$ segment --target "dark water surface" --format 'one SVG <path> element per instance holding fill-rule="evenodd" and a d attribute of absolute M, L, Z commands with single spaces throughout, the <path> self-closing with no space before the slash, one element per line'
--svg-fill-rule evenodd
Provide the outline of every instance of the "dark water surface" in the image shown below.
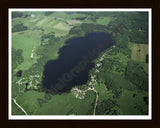
<path fill-rule="evenodd" d="M 59 50 L 59 56 L 57 60 L 52 60 L 47 62 L 44 68 L 43 77 L 43 82 L 42 80 L 43 88 L 45 88 L 51 90 L 54 94 L 60 93 L 67 92 L 73 87 L 76 85 L 81 85 L 86 83 L 89 78 L 88 79 L 89 70 L 93 68 L 94 64 L 92 62 L 100 53 L 114 44 L 114 42 L 111 37 L 112 36 L 103 32 L 96 32 L 87 34 L 83 37 L 77 37 L 70 39 L 64 43 L 67 44 Z"/>

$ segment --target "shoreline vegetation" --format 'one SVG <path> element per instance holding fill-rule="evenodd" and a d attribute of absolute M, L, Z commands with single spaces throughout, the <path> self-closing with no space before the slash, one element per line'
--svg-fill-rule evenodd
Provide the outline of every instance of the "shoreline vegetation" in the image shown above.
<path fill-rule="evenodd" d="M 12 25 L 13 29 L 12 38 L 12 99 L 14 99 L 12 106 L 12 115 L 24 115 L 23 109 L 29 115 L 148 115 L 148 36 L 148 12 L 99 12 L 95 13 L 89 12 L 80 12 L 68 14 L 61 12 L 17 12 L 12 12 Z M 59 49 L 63 47 L 66 41 L 75 37 L 83 37 L 85 34 L 94 32 L 106 32 L 114 35 L 115 45 L 101 53 L 93 62 L 96 66 L 90 70 L 89 79 L 86 84 L 73 87 L 70 92 L 59 95 L 52 95 L 46 92 L 41 89 L 42 86 L 43 68 L 48 60 L 57 60 Z M 117 27 L 124 24 L 126 26 Z M 15 100 L 19 105 L 15 104 Z M 66 28 L 63 31 L 62 28 Z"/>

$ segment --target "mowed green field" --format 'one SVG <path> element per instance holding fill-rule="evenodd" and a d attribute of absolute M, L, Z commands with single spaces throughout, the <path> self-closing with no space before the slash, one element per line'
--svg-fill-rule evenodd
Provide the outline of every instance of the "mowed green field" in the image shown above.
<path fill-rule="evenodd" d="M 37 112 L 37 111 L 40 107 L 38 102 L 37 101 L 38 98 L 44 98 L 45 93 L 43 92 L 32 91 L 28 91 L 25 93 L 21 94 L 21 95 L 16 97 L 15 99 L 18 104 L 26 111 L 28 115 L 32 114 Z M 19 114 L 17 115 L 21 114 L 21 112 L 17 113 L 19 112 L 15 113 L 16 109 L 17 111 L 17 106 L 16 108 L 14 104 L 12 111 L 12 114 Z M 23 114 L 25 114 L 24 111 Z"/>
<path fill-rule="evenodd" d="M 24 60 L 22 64 L 18 65 L 17 69 L 14 71 L 17 71 L 21 69 L 25 70 L 29 69 L 32 65 L 33 64 L 37 62 L 36 59 L 40 58 L 36 55 L 36 53 L 35 52 L 37 47 L 40 45 L 40 40 L 36 40 L 31 38 L 31 36 L 28 36 L 24 34 L 23 35 L 19 34 L 14 36 L 13 35 L 12 42 L 12 48 L 18 49 L 22 49 L 23 50 L 22 55 L 24 58 Z M 33 59 L 32 57 L 31 59 L 31 54 L 33 53 Z M 31 51 L 33 50 L 33 52 Z"/>
<path fill-rule="evenodd" d="M 85 14 L 77 13 L 75 12 L 71 14 L 67 14 L 64 12 L 55 12 L 51 15 L 58 18 L 66 18 L 66 20 L 70 19 L 68 20 L 73 19 L 74 19 L 78 17 L 85 17 L 86 15 Z"/>
<path fill-rule="evenodd" d="M 132 44 L 131 51 L 131 59 L 135 61 L 142 62 L 143 68 L 144 66 L 144 70 L 148 75 L 149 67 L 148 63 L 146 63 L 146 55 L 148 55 L 149 50 L 148 52 L 149 49 L 147 44 Z"/>
<path fill-rule="evenodd" d="M 56 95 L 52 97 L 52 99 L 48 101 L 49 102 L 43 105 L 43 106 L 37 113 L 44 115 L 67 115 L 65 114 L 85 115 L 89 112 L 91 115 L 93 111 L 93 107 L 95 102 L 95 96 L 96 98 L 95 92 L 91 91 L 88 91 L 86 94 L 84 99 L 78 99 L 74 97 L 72 93 L 64 93 L 61 95 Z"/>
<path fill-rule="evenodd" d="M 12 104 L 12 109 L 13 107 L 12 111 L 12 115 L 18 115 L 16 114 L 20 115 L 24 115 L 24 113 L 13 101 Z"/>
<path fill-rule="evenodd" d="M 72 93 L 64 93 L 60 95 L 54 95 L 56 96 L 49 95 L 52 97 L 48 100 L 47 100 L 44 92 L 30 91 L 27 92 L 22 95 L 24 96 L 19 97 L 16 99 L 19 104 L 24 108 L 28 115 L 65 115 L 70 114 L 68 115 L 74 114 L 78 114 L 82 115 L 91 114 L 93 113 L 93 108 L 95 101 L 96 95 L 94 91 L 87 91 L 84 99 L 80 99 L 76 98 L 75 97 Z M 18 112 L 19 111 L 17 107 L 14 104 L 15 108 L 12 112 L 13 114 L 17 112 L 20 113 L 18 114 L 22 114 L 22 112 Z M 44 100 L 45 102 L 41 104 L 43 106 L 40 106 L 40 104 L 38 101 L 38 99 Z"/>
<path fill-rule="evenodd" d="M 131 58 L 135 61 L 146 62 L 146 56 L 148 53 L 148 45 L 146 44 L 133 44 L 131 51 L 132 50 Z"/>
<path fill-rule="evenodd" d="M 110 17 L 102 17 L 96 20 L 97 24 L 106 25 L 106 27 L 109 23 L 111 19 Z"/>

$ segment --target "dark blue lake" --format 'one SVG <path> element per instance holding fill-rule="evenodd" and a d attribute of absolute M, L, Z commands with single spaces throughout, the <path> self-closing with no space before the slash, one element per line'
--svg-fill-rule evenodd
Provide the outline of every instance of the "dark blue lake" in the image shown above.
<path fill-rule="evenodd" d="M 89 78 L 88 79 L 89 71 L 95 66 L 92 62 L 100 53 L 108 48 L 114 44 L 114 42 L 112 39 L 111 35 L 103 32 L 95 32 L 93 33 L 89 33 L 87 34 L 83 37 L 78 37 L 72 38 L 65 42 L 66 45 L 62 47 L 59 51 L 59 56 L 57 60 L 52 60 L 47 62 L 44 68 L 43 77 L 43 82 L 42 80 L 43 87 L 51 91 L 56 94 L 59 93 L 68 92 L 73 87 L 77 85 L 81 85 L 86 83 Z"/>

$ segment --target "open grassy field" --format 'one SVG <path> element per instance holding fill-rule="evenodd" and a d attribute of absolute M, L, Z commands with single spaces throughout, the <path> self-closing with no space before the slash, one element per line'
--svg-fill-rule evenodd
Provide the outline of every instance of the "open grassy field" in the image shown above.
<path fill-rule="evenodd" d="M 40 40 L 36 40 L 32 39 L 29 35 L 27 38 L 27 35 L 19 35 L 21 34 L 14 36 L 12 39 L 12 47 L 16 49 L 21 49 L 23 50 L 22 55 L 24 58 L 24 60 L 22 64 L 18 65 L 17 69 L 16 69 L 17 71 L 21 69 L 25 70 L 29 69 L 32 65 L 33 64 L 37 62 L 36 59 L 39 58 L 35 53 L 36 49 L 40 44 Z M 33 58 L 31 58 L 31 54 L 33 53 Z"/>
<path fill-rule="evenodd" d="M 55 29 L 59 29 L 65 31 L 69 31 L 71 27 L 68 25 L 64 23 L 59 23 L 54 26 Z"/>
<path fill-rule="evenodd" d="M 28 92 L 21 94 L 23 95 L 16 97 L 18 98 L 15 98 L 17 102 L 20 106 L 24 108 L 24 109 L 29 115 L 37 112 L 40 107 L 40 106 L 37 100 L 39 98 L 44 99 L 45 92 L 44 94 L 44 92 L 30 91 L 26 91 Z M 16 108 L 14 108 L 13 110 L 14 112 Z"/>
<path fill-rule="evenodd" d="M 148 53 L 148 45 L 146 44 L 134 44 L 131 50 L 132 50 L 132 52 L 131 56 L 132 60 L 136 61 L 145 62 L 146 62 L 146 56 Z"/>
<path fill-rule="evenodd" d="M 70 15 L 68 15 L 69 20 L 70 19 L 75 19 L 77 17 L 86 17 L 86 15 L 84 14 L 78 13 L 74 13 Z"/>
<path fill-rule="evenodd" d="M 71 26 L 68 24 L 67 25 L 68 18 L 67 20 L 63 18 L 65 17 L 61 16 L 63 17 L 60 16 L 64 13 L 61 14 L 60 12 L 60 15 L 58 17 L 54 17 L 56 16 L 56 13 L 51 14 L 54 16 L 52 17 L 41 17 L 41 18 L 36 24 L 36 26 L 44 29 L 44 33 L 46 34 L 51 32 L 55 32 L 55 36 L 63 36 L 67 34 L 68 34 L 69 30 L 73 27 Z"/>
<path fill-rule="evenodd" d="M 37 62 L 36 60 L 39 58 L 36 54 L 36 50 L 38 46 L 39 47 L 41 42 L 41 38 L 42 34 L 47 34 L 51 32 L 55 32 L 55 36 L 65 36 L 69 31 L 72 27 L 68 24 L 66 24 L 64 17 L 65 16 L 74 18 L 75 17 L 84 16 L 81 14 L 73 14 L 73 16 L 69 15 L 67 15 L 63 12 L 54 12 L 51 17 L 42 15 L 45 13 L 35 13 L 30 12 L 26 14 L 32 15 L 30 16 L 25 18 L 17 18 L 13 19 L 12 23 L 12 27 L 13 26 L 17 24 L 22 23 L 29 28 L 27 29 L 29 30 L 18 32 L 16 32 L 12 33 L 12 47 L 16 49 L 22 49 L 23 51 L 22 55 L 24 59 L 24 62 L 20 65 L 19 65 L 15 71 L 17 71 L 21 69 L 26 70 L 30 68 L 33 64 Z M 49 59 L 52 59 L 57 57 L 59 55 L 56 53 L 59 51 L 55 50 L 56 52 L 53 56 L 53 52 L 54 51 L 52 50 L 52 54 L 48 54 L 48 56 L 52 55 L 52 57 L 49 57 Z M 37 27 L 44 30 L 43 32 L 40 30 L 36 28 Z M 53 49 L 55 49 L 59 46 L 55 46 Z M 31 54 L 33 54 L 33 58 L 31 58 Z M 69 20 L 72 24 L 72 20 L 66 19 Z M 33 14 L 34 16 L 33 18 L 32 16 Z M 73 25 L 75 22 L 74 20 Z"/>
<path fill-rule="evenodd" d="M 96 94 L 92 91 L 88 91 L 86 94 L 85 98 L 83 99 L 78 99 L 74 97 L 71 93 L 65 93 L 61 95 L 57 95 L 53 96 L 51 100 L 49 100 L 47 104 L 44 104 L 42 108 L 37 111 L 37 113 L 44 115 L 59 115 L 74 114 L 83 115 L 87 114 L 90 109 L 92 109 L 91 111 L 93 111 L 94 101 L 95 103 L 95 96 L 91 96 L 89 95 L 94 95 Z M 93 103 L 93 107 L 92 105 Z"/>
<path fill-rule="evenodd" d="M 19 114 L 17 115 L 24 115 L 24 113 L 13 101 L 12 104 L 12 109 L 13 107 L 12 112 L 13 115 Z"/>
<path fill-rule="evenodd" d="M 66 17 L 66 16 L 65 12 L 55 12 L 52 14 L 50 15 L 53 16 L 57 18 L 62 18 Z"/>
<path fill-rule="evenodd" d="M 106 27 L 109 23 L 111 19 L 110 17 L 102 17 L 96 20 L 97 24 L 106 25 Z"/>
<path fill-rule="evenodd" d="M 46 100 L 45 97 L 45 93 L 41 92 L 33 91 L 29 91 L 25 93 L 24 92 L 23 96 L 19 97 L 16 99 L 19 104 L 27 111 L 29 115 L 57 115 L 76 114 L 82 114 L 80 115 L 92 114 L 93 112 L 93 108 L 95 101 L 95 96 L 96 98 L 95 92 L 91 91 L 86 92 L 85 98 L 83 99 L 76 99 L 72 93 L 64 93 L 60 95 L 56 95 L 54 96 L 50 95 L 51 97 L 51 99 L 50 100 Z M 13 104 L 14 109 L 13 110 L 13 114 L 17 112 L 20 114 L 24 114 L 14 105 Z M 41 107 L 37 99 L 39 98 L 46 101 L 47 102 L 43 103 Z"/>
<path fill-rule="evenodd" d="M 66 18 L 67 20 L 70 19 L 75 19 L 77 17 L 85 17 L 86 15 L 85 14 L 77 13 L 75 12 L 71 14 L 67 14 L 64 12 L 55 12 L 51 15 L 57 18 L 64 18 L 62 19 Z"/>

